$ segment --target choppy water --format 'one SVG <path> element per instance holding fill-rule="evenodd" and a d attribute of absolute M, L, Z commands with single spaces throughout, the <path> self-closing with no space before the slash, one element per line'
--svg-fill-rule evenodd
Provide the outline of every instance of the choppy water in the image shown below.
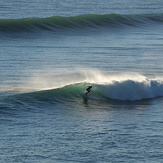
<path fill-rule="evenodd" d="M 163 2 L 159 0 L 154 1 L 150 0 L 145 2 L 125 0 L 121 1 L 116 0 L 112 1 L 59 1 L 5 1 L 0 3 L 0 49 L 0 125 L 1 129 L 0 138 L 0 162 L 54 162 L 58 163 L 63 162 L 90 162 L 94 163 L 123 162 L 162 162 L 163 160 L 162 114 L 163 98 L 163 77 L 162 73 L 163 65 L 163 56 L 162 58 L 163 44 Z M 85 96 L 86 88 L 92 84 L 92 92 Z"/>

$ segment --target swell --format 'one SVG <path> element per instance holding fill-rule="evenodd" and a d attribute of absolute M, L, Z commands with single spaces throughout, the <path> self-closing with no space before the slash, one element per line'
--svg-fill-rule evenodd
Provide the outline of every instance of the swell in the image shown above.
<path fill-rule="evenodd" d="M 94 28 L 101 26 L 99 27 L 111 27 L 109 28 L 117 27 L 121 28 L 123 25 L 128 26 L 135 26 L 150 25 L 154 23 L 163 23 L 163 14 L 152 14 L 147 15 L 143 14 L 139 15 L 130 15 L 110 14 L 101 15 L 97 14 L 90 14 L 86 15 L 81 15 L 69 17 L 53 16 L 54 17 L 40 18 L 33 18 L 13 19 L 0 19 L 0 31 L 2 32 L 7 31 L 5 32 L 26 31 L 36 31 L 34 32 L 41 30 L 55 31 L 59 29 L 61 30 L 68 29 L 75 29 L 91 27 Z"/>

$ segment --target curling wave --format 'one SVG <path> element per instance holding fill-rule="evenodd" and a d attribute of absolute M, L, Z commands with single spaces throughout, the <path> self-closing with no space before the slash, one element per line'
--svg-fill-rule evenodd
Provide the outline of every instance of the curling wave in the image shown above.
<path fill-rule="evenodd" d="M 7 31 L 5 32 L 20 31 L 34 31 L 43 30 L 54 31 L 60 29 L 65 30 L 63 29 L 70 28 L 80 28 L 91 27 L 95 28 L 99 26 L 108 27 L 121 27 L 122 25 L 131 26 L 135 26 L 148 25 L 157 22 L 163 23 L 163 14 L 153 15 L 147 15 L 143 14 L 139 15 L 130 15 L 110 14 L 101 15 L 97 14 L 89 14 L 87 15 L 81 15 L 69 17 L 56 16 L 44 18 L 32 18 L 12 19 L 0 19 L 0 31 L 2 32 Z"/>
<path fill-rule="evenodd" d="M 85 95 L 87 86 L 91 84 L 89 83 L 76 83 L 64 86 L 60 88 L 29 93 L 24 94 L 20 96 L 18 96 L 20 100 L 21 99 L 27 99 L 41 101 L 53 101 L 60 102 L 71 101 L 75 101 L 75 99 L 85 98 L 97 100 L 110 100 L 110 99 L 114 100 L 127 101 L 134 101 L 147 99 L 151 99 L 163 96 L 163 81 L 159 80 L 149 80 L 147 79 L 142 81 L 138 81 L 129 79 L 128 80 L 118 81 L 111 81 L 111 82 L 107 84 L 103 84 L 91 83 L 92 87 L 92 92 L 87 95 L 86 94 Z"/>

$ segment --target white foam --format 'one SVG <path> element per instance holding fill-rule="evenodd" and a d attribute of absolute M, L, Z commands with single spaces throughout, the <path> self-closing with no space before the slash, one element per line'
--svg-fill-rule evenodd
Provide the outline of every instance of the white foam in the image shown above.
<path fill-rule="evenodd" d="M 103 96 L 113 99 L 122 100 L 139 100 L 153 98 L 163 96 L 163 81 L 160 76 L 160 78 L 151 78 L 151 79 L 141 74 L 137 73 L 103 73 L 99 71 L 91 70 L 92 71 L 87 71 L 87 73 L 85 73 L 87 83 L 88 82 L 94 83 L 99 90 L 99 91 L 103 92 Z"/>
<path fill-rule="evenodd" d="M 118 81 L 114 81 L 110 84 L 104 85 L 98 85 L 99 89 L 102 90 L 102 91 L 104 95 L 105 96 L 112 99 L 123 100 L 139 100 L 153 98 L 163 96 L 163 82 L 159 80 L 149 80 L 147 79 L 142 81 L 132 80 L 127 79 L 129 80 Z"/>

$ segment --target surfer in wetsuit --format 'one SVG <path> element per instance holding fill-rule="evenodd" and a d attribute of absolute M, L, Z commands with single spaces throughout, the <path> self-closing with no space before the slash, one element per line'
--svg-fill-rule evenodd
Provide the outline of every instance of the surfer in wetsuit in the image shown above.
<path fill-rule="evenodd" d="M 86 95 L 92 91 L 91 88 L 93 87 L 91 85 L 87 87 L 86 92 L 87 90 Z"/>

